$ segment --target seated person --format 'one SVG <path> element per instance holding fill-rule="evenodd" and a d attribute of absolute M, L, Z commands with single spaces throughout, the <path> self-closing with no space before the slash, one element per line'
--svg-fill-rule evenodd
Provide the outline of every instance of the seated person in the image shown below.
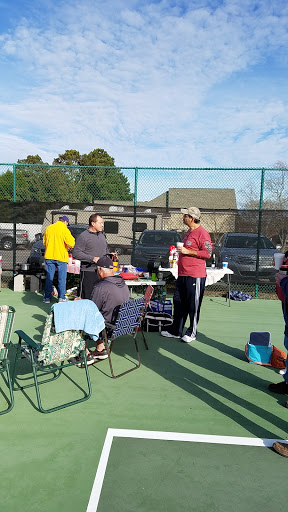
<path fill-rule="evenodd" d="M 100 257 L 97 263 L 97 271 L 100 281 L 94 285 L 90 299 L 96 304 L 105 321 L 111 322 L 114 310 L 124 302 L 129 299 L 129 290 L 123 278 L 119 275 L 114 275 L 112 259 L 107 255 Z M 108 357 L 107 351 L 101 338 L 97 339 L 97 347 L 95 351 L 89 353 L 87 348 L 87 364 L 93 364 L 94 360 L 97 359 L 102 360 Z M 80 362 L 79 367 L 85 367 Z M 81 300 L 80 297 L 74 300 Z"/>
<path fill-rule="evenodd" d="M 97 306 L 103 316 L 105 321 L 111 322 L 113 313 L 116 307 L 121 305 L 125 301 L 129 300 L 129 290 L 123 278 L 119 275 L 114 275 L 113 266 L 113 262 L 109 256 L 105 255 L 97 260 L 97 270 L 100 281 L 95 284 L 90 298 Z M 99 338 L 97 348 L 92 354 L 95 359 L 104 359 L 108 357 L 107 352 L 102 341 Z"/>

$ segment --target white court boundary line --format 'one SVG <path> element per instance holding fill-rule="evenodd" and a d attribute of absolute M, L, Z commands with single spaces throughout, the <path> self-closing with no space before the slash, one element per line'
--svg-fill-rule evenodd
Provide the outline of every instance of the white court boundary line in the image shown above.
<path fill-rule="evenodd" d="M 222 436 L 195 434 L 179 433 L 155 431 L 120 429 L 112 429 L 108 428 L 97 470 L 92 489 L 88 505 L 86 512 L 96 512 L 98 506 L 104 478 L 109 457 L 112 443 L 114 437 L 131 438 L 158 440 L 193 442 L 249 446 L 270 447 L 277 441 L 283 442 L 283 439 L 267 439 L 242 437 Z"/>

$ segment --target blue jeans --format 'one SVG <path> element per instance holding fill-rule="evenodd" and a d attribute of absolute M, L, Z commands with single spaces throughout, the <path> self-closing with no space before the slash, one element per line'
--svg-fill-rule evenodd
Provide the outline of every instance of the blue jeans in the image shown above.
<path fill-rule="evenodd" d="M 286 372 L 283 377 L 287 384 L 288 382 L 288 356 L 286 359 Z M 284 338 L 284 345 L 288 353 L 288 336 L 285 335 Z"/>
<path fill-rule="evenodd" d="M 45 259 L 46 269 L 47 275 L 46 273 L 45 294 L 45 299 L 52 299 L 52 293 L 53 287 L 52 285 L 56 267 L 58 272 L 58 298 L 65 298 L 66 287 L 67 267 L 67 263 L 62 261 Z"/>

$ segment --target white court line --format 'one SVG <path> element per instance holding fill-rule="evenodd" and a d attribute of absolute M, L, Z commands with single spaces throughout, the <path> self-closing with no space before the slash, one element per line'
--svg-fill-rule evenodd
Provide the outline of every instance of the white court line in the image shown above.
<path fill-rule="evenodd" d="M 86 512 L 96 512 L 98 505 L 110 452 L 112 443 L 114 437 L 132 438 L 158 440 L 177 441 L 207 443 L 250 446 L 267 447 L 272 447 L 273 444 L 278 441 L 283 442 L 282 439 L 268 439 L 241 437 L 221 436 L 194 434 L 168 432 L 139 430 L 119 429 L 112 429 L 108 428 L 100 459 Z"/>

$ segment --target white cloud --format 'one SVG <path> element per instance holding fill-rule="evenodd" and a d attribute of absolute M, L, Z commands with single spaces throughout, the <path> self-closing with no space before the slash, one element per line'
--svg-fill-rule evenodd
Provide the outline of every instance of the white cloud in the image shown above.
<path fill-rule="evenodd" d="M 246 71 L 251 72 L 256 64 L 269 64 L 269 59 L 276 59 L 287 47 L 287 20 L 288 10 L 286 2 L 263 0 L 256 10 L 250 0 L 222 2 L 215 8 L 216 2 L 194 2 L 171 7 L 168 2 L 108 2 L 104 5 L 84 0 L 80 5 L 75 2 L 46 5 L 44 23 L 27 18 L 13 31 L 8 31 L 0 37 L 0 73 L 4 76 L 6 66 L 14 77 L 15 90 L 8 91 L 3 82 L 0 87 L 5 93 L 6 103 L 0 103 L 0 128 L 4 135 L 17 135 L 18 145 L 1 145 L 0 160 L 18 160 L 20 148 L 31 155 L 31 144 L 39 155 L 41 150 L 54 157 L 72 147 L 83 153 L 98 147 L 106 149 L 118 165 L 204 166 L 211 162 L 215 165 L 262 165 L 281 159 L 287 160 L 287 136 L 284 129 L 287 125 L 287 94 L 275 100 L 265 90 L 273 76 L 261 82 L 261 102 L 255 89 L 240 92 L 233 77 L 238 75 L 245 78 Z M 217 104 L 211 105 L 209 98 L 217 86 L 221 92 L 221 84 L 225 84 L 222 94 L 217 95 Z M 271 129 L 276 129 L 273 135 L 261 140 Z M 282 71 L 288 73 L 285 62 Z"/>

